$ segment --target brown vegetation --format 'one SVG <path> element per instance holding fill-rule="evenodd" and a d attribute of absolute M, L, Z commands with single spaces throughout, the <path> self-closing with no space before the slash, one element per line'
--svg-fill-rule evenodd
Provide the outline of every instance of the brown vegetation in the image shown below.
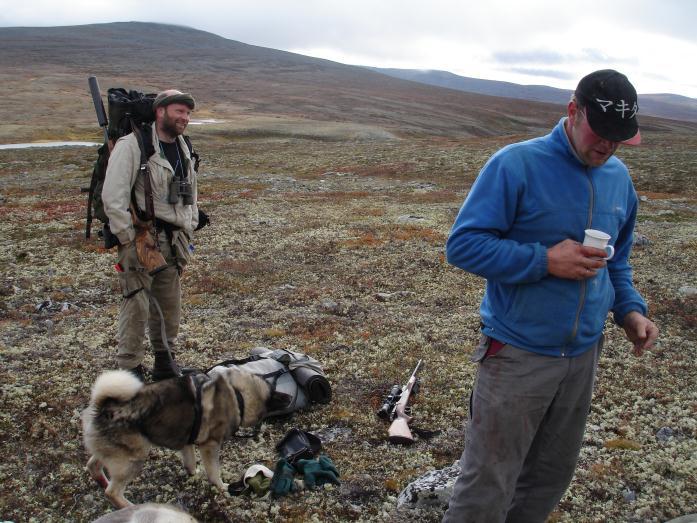
<path fill-rule="evenodd" d="M 323 141 L 262 139 L 228 147 L 203 131 L 193 137 L 205 159 L 200 185 L 202 207 L 211 213 L 213 224 L 196 235 L 196 256 L 184 279 L 184 319 L 176 355 L 180 362 L 202 368 L 229 357 L 243 357 L 255 344 L 310 352 L 325 365 L 336 394 L 331 404 L 264 425 L 257 440 L 233 440 L 224 447 L 223 479 L 234 482 L 251 462 L 275 463 L 274 445 L 292 425 L 320 434 L 342 475 L 342 487 L 298 494 L 276 501 L 225 497 L 210 489 L 203 477 L 186 478 L 174 453 L 159 449 L 129 493 L 134 500 L 179 503 L 202 521 L 309 520 L 312 516 L 325 521 L 438 521 L 442 510 L 395 510 L 396 495 L 408 482 L 431 469 L 450 465 L 462 452 L 462 423 L 475 369 L 467 360 L 477 337 L 482 281 L 445 264 L 442 245 L 459 206 L 480 165 L 505 139 L 451 141 L 446 148 L 440 140 L 328 143 Z M 3 455 L 0 516 L 13 520 L 86 521 L 110 510 L 106 500 L 85 472 L 79 418 L 96 375 L 113 366 L 118 301 L 113 254 L 81 238 L 82 194 L 95 149 L 67 148 L 0 151 L 0 198 L 13 217 L 0 225 L 6 244 L 0 255 L 0 377 L 4 407 L 0 423 Z M 620 330 L 608 323 L 607 346 L 601 362 L 596 397 L 577 474 L 552 521 L 664 520 L 689 511 L 696 500 L 694 457 L 697 450 L 694 298 L 680 294 L 680 287 L 694 284 L 697 198 L 690 190 L 674 192 L 686 158 L 694 160 L 694 146 L 675 158 L 665 144 L 696 145 L 683 137 L 648 133 L 643 147 L 622 150 L 643 196 L 638 231 L 651 242 L 633 252 L 636 284 L 646 296 L 663 334 L 658 348 L 641 358 L 633 358 Z M 436 432 L 407 449 L 386 442 L 386 427 L 373 413 L 392 384 L 404 381 L 417 358 L 424 358 L 423 385 L 415 406 L 415 427 Z M 665 425 L 674 435 L 663 443 L 655 435 Z M 389 174 L 407 158 L 408 176 Z M 636 492 L 636 502 L 626 502 L 623 490 Z M 662 169 L 648 172 L 648 159 Z"/>

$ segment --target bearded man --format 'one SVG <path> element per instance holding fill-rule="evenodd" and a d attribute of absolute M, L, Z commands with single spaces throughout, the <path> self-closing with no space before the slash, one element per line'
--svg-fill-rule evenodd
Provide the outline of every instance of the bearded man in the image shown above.
<path fill-rule="evenodd" d="M 172 350 L 178 333 L 181 314 L 181 274 L 193 251 L 192 238 L 199 221 L 197 202 L 197 181 L 191 151 L 183 135 L 196 103 L 190 94 L 174 90 L 167 90 L 158 94 L 153 102 L 154 124 L 143 132 L 151 133 L 154 152 L 147 161 L 149 171 L 157 241 L 166 264 L 155 273 L 146 271 L 138 257 L 135 244 L 136 231 L 131 208 L 146 209 L 146 176 L 141 171 L 141 148 L 136 133 L 128 134 L 117 141 L 110 156 L 102 193 L 104 209 L 109 219 L 111 232 L 119 239 L 117 271 L 123 298 L 119 314 L 117 363 L 119 368 L 129 370 L 144 381 L 143 344 L 147 325 L 150 342 L 154 351 L 153 381 L 181 375 L 181 371 L 174 360 Z"/>

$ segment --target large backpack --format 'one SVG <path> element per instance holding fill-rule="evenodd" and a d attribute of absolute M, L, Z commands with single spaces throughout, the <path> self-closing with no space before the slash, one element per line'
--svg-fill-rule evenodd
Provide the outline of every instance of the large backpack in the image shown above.
<path fill-rule="evenodd" d="M 235 367 L 262 377 L 271 387 L 273 391 L 284 395 L 288 398 L 286 404 L 274 411 L 267 412 L 266 417 L 285 415 L 304 408 L 315 403 L 329 403 L 331 399 L 331 387 L 319 362 L 315 359 L 305 354 L 284 349 L 273 350 L 265 347 L 255 347 L 250 352 L 250 356 L 243 359 L 233 359 L 220 362 L 205 372 L 212 377 L 216 375 L 217 369 L 228 367 Z"/>
<path fill-rule="evenodd" d="M 110 88 L 107 95 L 108 107 L 108 125 L 107 132 L 109 142 L 114 143 L 120 138 L 136 130 L 140 138 L 138 142 L 141 152 L 141 159 L 145 161 L 156 152 L 152 143 L 152 131 L 151 126 L 154 119 L 153 102 L 157 94 L 146 94 L 133 90 L 127 91 L 122 88 Z M 87 207 L 85 237 L 90 239 L 93 217 L 97 218 L 103 225 L 98 234 L 103 240 L 107 249 L 118 245 L 118 241 L 109 228 L 109 219 L 105 213 L 101 195 L 109 159 L 110 151 L 109 143 L 105 142 L 98 150 L 98 155 L 93 168 L 88 197 Z M 200 160 L 199 155 L 195 152 L 188 136 L 183 136 L 191 156 L 194 161 L 194 169 L 198 171 Z"/>

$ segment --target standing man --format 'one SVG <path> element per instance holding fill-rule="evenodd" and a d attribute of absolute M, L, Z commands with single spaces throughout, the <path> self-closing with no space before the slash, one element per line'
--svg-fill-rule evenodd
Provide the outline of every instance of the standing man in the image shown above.
<path fill-rule="evenodd" d="M 579 83 L 565 116 L 547 136 L 504 147 L 490 158 L 475 181 L 453 225 L 446 247 L 449 263 L 486 279 L 486 291 L 480 308 L 483 336 L 471 360 L 479 364 L 472 397 L 460 475 L 456 482 L 443 522 L 483 522 L 543 523 L 563 495 L 572 478 L 579 453 L 592 394 L 595 371 L 603 341 L 603 330 L 608 311 L 613 310 L 615 322 L 624 329 L 638 356 L 655 342 L 659 329 L 646 317 L 647 305 L 634 287 L 629 261 L 638 202 L 627 168 L 614 154 L 620 144 L 639 144 L 637 92 L 625 76 L 610 69 L 587 74 Z M 606 251 L 582 246 L 585 228 L 599 229 L 609 234 L 616 254 L 606 262 Z"/>
<path fill-rule="evenodd" d="M 136 232 L 129 208 L 133 205 L 132 195 L 139 210 L 146 209 L 145 174 L 140 171 L 141 151 L 135 132 L 118 139 L 109 159 L 102 195 L 111 230 L 119 239 L 117 271 L 123 296 L 119 317 L 117 361 L 119 368 L 130 370 L 140 378 L 145 378 L 142 363 L 144 355 L 143 343 L 147 324 L 154 355 L 153 380 L 159 380 L 182 375 L 171 353 L 179 328 L 181 309 L 180 275 L 191 256 L 191 240 L 198 223 L 197 192 L 197 181 L 189 147 L 182 135 L 188 124 L 195 102 L 190 94 L 174 90 L 167 90 L 158 94 L 153 103 L 155 119 L 151 129 L 145 128 L 144 133 L 150 132 L 154 151 L 148 162 L 157 236 L 166 267 L 155 274 L 147 273 L 138 257 L 135 245 Z"/>

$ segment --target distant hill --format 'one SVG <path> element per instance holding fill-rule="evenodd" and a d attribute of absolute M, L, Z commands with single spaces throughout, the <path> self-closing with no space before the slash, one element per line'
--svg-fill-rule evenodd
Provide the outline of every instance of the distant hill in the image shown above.
<path fill-rule="evenodd" d="M 89 133 L 99 136 L 87 83 L 88 75 L 97 75 L 104 94 L 108 87 L 121 86 L 152 92 L 173 87 L 192 92 L 198 103 L 196 117 L 222 119 L 228 123 L 217 130 L 223 137 L 233 129 L 268 131 L 315 136 L 330 123 L 348 136 L 365 137 L 398 136 L 441 136 L 452 137 L 516 135 L 546 132 L 559 118 L 565 109 L 555 104 L 531 101 L 503 104 L 500 98 L 438 87 L 395 78 L 364 68 L 246 44 L 187 27 L 139 22 L 121 22 L 65 27 L 0 27 L 0 144 L 27 139 L 82 139 Z M 656 130 L 695 129 L 672 121 L 656 120 L 649 123 Z"/>
<path fill-rule="evenodd" d="M 465 77 L 447 71 L 433 70 L 399 69 L 369 67 L 368 69 L 393 77 L 441 87 L 494 96 L 560 104 L 567 104 L 573 91 L 555 88 L 542 85 L 524 85 L 506 82 Z M 639 94 L 640 114 L 693 122 L 697 122 L 697 99 L 671 94 Z"/>

